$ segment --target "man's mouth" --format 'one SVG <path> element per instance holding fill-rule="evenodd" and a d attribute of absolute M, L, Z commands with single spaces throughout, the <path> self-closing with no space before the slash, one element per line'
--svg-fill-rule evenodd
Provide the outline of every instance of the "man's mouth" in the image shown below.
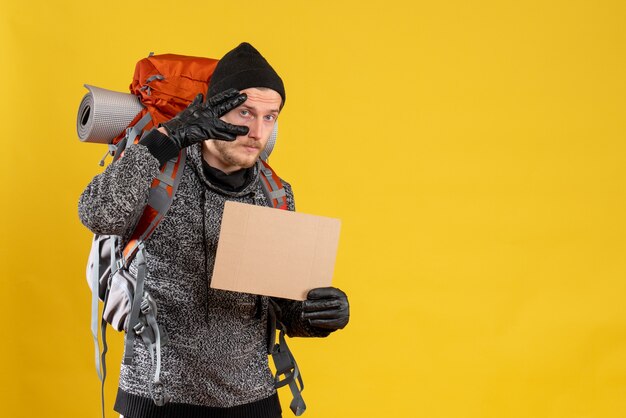
<path fill-rule="evenodd" d="M 250 150 L 257 150 L 261 148 L 258 145 L 254 144 L 242 144 L 243 147 Z"/>

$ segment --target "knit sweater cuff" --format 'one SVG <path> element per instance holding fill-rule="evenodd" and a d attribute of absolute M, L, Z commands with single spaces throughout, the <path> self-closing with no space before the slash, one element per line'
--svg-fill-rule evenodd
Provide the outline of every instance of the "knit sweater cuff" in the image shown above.
<path fill-rule="evenodd" d="M 140 145 L 146 146 L 151 154 L 158 160 L 161 166 L 169 160 L 177 156 L 180 151 L 175 143 L 166 135 L 160 132 L 156 129 L 153 129 L 143 138 L 137 143 Z"/>

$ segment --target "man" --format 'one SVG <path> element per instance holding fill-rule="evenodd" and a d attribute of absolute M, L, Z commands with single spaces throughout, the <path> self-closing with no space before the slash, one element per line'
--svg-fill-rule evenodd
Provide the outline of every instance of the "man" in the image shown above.
<path fill-rule="evenodd" d="M 168 341 L 162 348 L 160 379 L 168 401 L 163 407 L 155 405 L 154 372 L 150 352 L 137 335 L 134 340 L 132 365 L 122 365 L 115 410 L 129 418 L 190 417 L 215 417 L 272 418 L 282 416 L 268 362 L 269 297 L 216 290 L 209 287 L 214 263 L 224 202 L 230 200 L 263 206 L 268 205 L 261 187 L 257 160 L 268 140 L 285 101 L 285 90 L 282 80 L 260 53 L 249 44 L 243 43 L 222 57 L 212 77 L 206 102 L 199 97 L 175 118 L 150 132 L 137 144 L 129 147 L 123 156 L 91 181 L 79 199 L 79 214 L 82 222 L 95 233 L 129 237 L 146 203 L 151 183 L 160 174 L 159 167 L 186 147 L 187 159 L 179 186 L 169 211 L 157 229 L 145 243 L 147 272 L 144 286 L 157 303 L 159 324 L 167 331 Z M 274 299 L 282 313 L 282 321 L 290 336 L 324 337 L 348 324 L 349 308 L 346 295 L 337 288 L 320 288 L 311 290 L 305 302 Z M 289 184 L 283 181 L 289 210 L 295 210 L 293 194 Z M 130 272 L 136 272 L 135 260 Z"/>

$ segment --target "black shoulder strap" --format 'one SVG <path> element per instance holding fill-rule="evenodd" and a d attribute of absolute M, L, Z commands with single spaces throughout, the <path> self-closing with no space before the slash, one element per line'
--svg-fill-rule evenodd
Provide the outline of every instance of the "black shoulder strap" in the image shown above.
<path fill-rule="evenodd" d="M 274 377 L 274 385 L 277 389 L 288 384 L 293 397 L 289 407 L 296 416 L 302 415 L 306 411 L 306 406 L 301 393 L 304 388 L 303 380 L 297 363 L 286 342 L 285 336 L 286 332 L 286 328 L 280 320 L 281 314 L 281 310 L 277 303 L 271 298 L 269 298 L 268 313 L 270 323 L 275 324 L 271 329 L 269 337 L 269 351 L 276 369 L 276 373 Z M 279 328 L 279 342 L 275 345 L 275 340 L 276 328 Z"/>

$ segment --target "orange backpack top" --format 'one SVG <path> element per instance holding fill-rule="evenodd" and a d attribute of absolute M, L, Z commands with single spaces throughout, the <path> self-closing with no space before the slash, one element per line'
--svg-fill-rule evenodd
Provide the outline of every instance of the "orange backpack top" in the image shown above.
<path fill-rule="evenodd" d="M 129 88 L 131 93 L 139 98 L 145 109 L 138 114 L 129 126 L 134 127 L 146 114 L 150 114 L 151 119 L 141 130 L 147 130 L 172 118 L 191 103 L 198 93 L 206 94 L 211 77 L 218 62 L 216 59 L 169 54 L 152 55 L 137 62 L 133 78 Z M 125 138 L 127 132 L 122 132 L 112 141 L 115 145 Z"/>

